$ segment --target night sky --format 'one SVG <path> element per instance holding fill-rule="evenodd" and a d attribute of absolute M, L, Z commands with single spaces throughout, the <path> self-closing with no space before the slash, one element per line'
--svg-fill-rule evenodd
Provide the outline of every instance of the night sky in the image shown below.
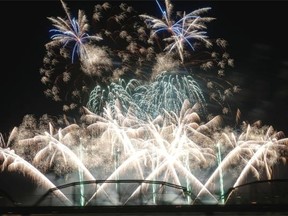
<path fill-rule="evenodd" d="M 209 6 L 213 8 L 209 15 L 217 18 L 209 32 L 217 37 L 221 37 L 227 40 L 229 44 L 228 51 L 235 60 L 235 66 L 232 73 L 236 77 L 242 91 L 237 101 L 242 114 L 242 120 L 253 121 L 260 120 L 265 124 L 272 125 L 275 129 L 284 131 L 288 136 L 288 89 L 287 85 L 288 79 L 287 25 L 288 15 L 287 10 L 288 2 L 282 1 L 204 1 L 200 3 L 195 1 L 177 1 L 174 4 L 175 9 L 191 11 L 199 7 Z M 50 40 L 48 32 L 52 26 L 47 16 L 66 16 L 59 1 L 0 1 L 1 35 L 1 65 L 0 88 L 0 132 L 7 135 L 14 127 L 19 125 L 26 114 L 34 114 L 40 116 L 46 113 L 53 115 L 62 114 L 61 107 L 43 94 L 44 87 L 40 81 L 40 75 L 39 71 L 45 51 L 44 45 Z M 72 12 L 76 12 L 79 8 L 84 9 L 87 14 L 93 10 L 93 6 L 100 1 L 92 1 L 84 2 L 66 1 Z M 129 1 L 128 4 L 133 5 L 139 11 L 143 9 L 149 14 L 153 6 L 157 12 L 157 4 L 153 1 Z M 115 1 L 116 5 L 120 3 Z"/>

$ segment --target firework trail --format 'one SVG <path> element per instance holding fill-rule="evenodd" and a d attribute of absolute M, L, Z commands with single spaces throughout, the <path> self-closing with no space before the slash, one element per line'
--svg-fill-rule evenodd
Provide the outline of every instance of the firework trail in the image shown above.
<path fill-rule="evenodd" d="M 191 205 L 199 199 L 203 203 L 217 203 L 220 196 L 219 178 L 222 169 L 223 189 L 225 193 L 229 188 L 234 187 L 252 179 L 260 180 L 273 178 L 272 167 L 281 158 L 285 159 L 285 155 L 281 157 L 281 151 L 287 151 L 287 139 L 279 132 L 274 131 L 272 127 L 259 127 L 259 125 L 247 125 L 241 134 L 236 133 L 230 128 L 221 128 L 222 121 L 220 116 L 216 117 L 209 122 L 203 123 L 197 113 L 200 108 L 196 105 L 192 106 L 186 99 L 179 115 L 168 111 L 165 116 L 158 116 L 157 118 L 145 121 L 121 112 L 121 107 L 114 107 L 115 113 L 108 105 L 102 117 L 86 109 L 86 113 L 82 118 L 84 125 L 80 129 L 78 125 L 72 124 L 52 135 L 47 133 L 31 138 L 16 140 L 10 143 L 16 151 L 12 156 L 20 161 L 27 157 L 21 149 L 30 149 L 33 153 L 34 157 L 24 163 L 21 170 L 27 170 L 32 179 L 36 179 L 41 172 L 41 178 L 47 180 L 43 174 L 52 169 L 57 173 L 68 179 L 70 174 L 78 171 L 77 167 L 81 167 L 86 180 L 102 179 L 111 180 L 139 179 L 169 182 L 178 185 L 184 185 L 189 184 L 190 192 L 195 197 L 191 199 Z M 128 204 L 142 193 L 149 190 L 150 185 L 144 184 L 135 188 L 127 197 L 123 196 L 120 203 L 116 202 L 113 191 L 113 184 L 103 183 L 94 193 L 85 195 L 85 203 L 90 205 L 100 198 L 106 197 L 110 204 Z M 7 167 L 8 161 L 7 150 L 2 148 L 2 168 Z M 82 153 L 83 162 L 79 161 L 78 145 L 81 137 Z M 179 195 L 179 204 L 185 204 L 185 194 Z M 216 145 L 221 145 L 221 162 L 216 156 L 220 153 Z M 164 191 L 159 188 L 155 188 L 159 197 Z M 117 149 L 118 167 L 114 165 L 116 160 L 115 149 Z M 14 133 L 22 133 L 20 128 Z M 147 204 L 151 202 L 147 196 Z"/>

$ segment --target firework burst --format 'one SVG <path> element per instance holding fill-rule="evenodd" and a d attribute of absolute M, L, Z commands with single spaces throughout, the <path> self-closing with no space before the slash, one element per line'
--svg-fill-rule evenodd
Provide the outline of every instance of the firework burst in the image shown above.
<path fill-rule="evenodd" d="M 163 19 L 157 19 L 149 15 L 140 14 L 127 4 L 121 4 L 117 7 L 107 3 L 95 5 L 91 28 L 91 34 L 88 34 L 88 21 L 83 11 L 79 10 L 78 19 L 72 19 L 66 4 L 61 2 L 68 19 L 58 18 L 49 18 L 57 29 L 53 29 L 54 35 L 51 42 L 46 44 L 47 53 L 44 59 L 44 65 L 41 69 L 42 81 L 47 87 L 45 94 L 63 105 L 63 110 L 68 113 L 74 110 L 81 110 L 82 105 L 86 106 L 93 99 L 95 88 L 104 89 L 108 86 L 117 86 L 118 80 L 123 80 L 127 83 L 136 79 L 140 81 L 143 89 L 154 85 L 156 77 L 161 77 L 165 73 L 169 74 L 174 73 L 183 74 L 183 70 L 189 77 L 198 78 L 192 83 L 198 83 L 202 89 L 205 85 L 209 86 L 209 95 L 205 96 L 205 102 L 217 101 L 224 113 L 232 112 L 226 101 L 228 91 L 233 94 L 233 85 L 228 82 L 224 84 L 224 71 L 226 67 L 233 66 L 233 60 L 225 50 L 227 43 L 224 39 L 208 39 L 205 31 L 207 23 L 214 19 L 200 16 L 203 12 L 208 12 L 210 8 L 201 8 L 187 14 L 183 12 L 180 19 L 174 22 L 171 2 L 166 2 L 166 11 L 163 15 Z M 81 57 L 71 65 L 68 44 L 73 44 L 72 57 L 78 53 Z M 218 74 L 218 80 L 211 78 L 215 67 Z M 163 32 L 166 36 L 163 40 L 159 40 Z M 106 96 L 102 96 L 103 104 Z M 190 53 L 186 45 L 191 48 Z M 163 11 L 158 1 L 159 8 Z M 193 94 L 198 94 L 199 90 Z M 126 103 L 121 105 L 128 106 Z"/>
<path fill-rule="evenodd" d="M 164 52 L 167 49 L 169 54 L 172 50 L 176 50 L 180 58 L 182 63 L 184 62 L 184 45 L 186 44 L 194 50 L 193 42 L 190 41 L 193 39 L 198 40 L 204 42 L 208 46 L 212 45 L 210 41 L 207 38 L 206 32 L 201 30 L 206 29 L 205 23 L 210 21 L 214 19 L 210 17 L 203 18 L 199 16 L 202 13 L 206 12 L 211 8 L 203 8 L 199 9 L 187 14 L 183 11 L 182 17 L 177 21 L 171 20 L 172 12 L 172 5 L 169 1 L 165 1 L 166 10 L 163 10 L 159 2 L 156 1 L 159 8 L 163 16 L 163 19 L 158 19 L 149 15 L 139 15 L 144 18 L 146 22 L 154 31 L 151 36 L 152 37 L 161 32 L 164 31 L 168 32 L 169 36 L 162 41 L 167 41 L 168 45 L 164 48 Z"/>
<path fill-rule="evenodd" d="M 62 44 L 64 48 L 71 43 L 75 43 L 72 50 L 72 63 L 74 63 L 74 58 L 77 53 L 81 58 L 89 58 L 88 54 L 84 45 L 84 44 L 90 40 L 94 40 L 98 41 L 103 39 L 98 36 L 90 36 L 87 32 L 89 27 L 88 25 L 86 16 L 82 10 L 79 10 L 78 15 L 78 19 L 71 18 L 69 11 L 65 3 L 61 0 L 62 5 L 65 11 L 69 21 L 67 21 L 59 17 L 55 18 L 51 17 L 49 19 L 53 24 L 56 29 L 51 29 L 50 31 L 52 34 L 51 39 L 55 41 Z"/>

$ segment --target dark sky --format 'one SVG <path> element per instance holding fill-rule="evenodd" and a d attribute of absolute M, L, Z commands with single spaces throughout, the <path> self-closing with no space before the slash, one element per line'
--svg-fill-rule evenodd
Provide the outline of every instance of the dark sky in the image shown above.
<path fill-rule="evenodd" d="M 222 37 L 229 42 L 229 52 L 235 60 L 235 67 L 232 72 L 237 75 L 240 86 L 243 90 L 242 95 L 238 100 L 243 119 L 252 122 L 259 119 L 265 124 L 270 124 L 278 130 L 283 130 L 288 136 L 288 86 L 288 66 L 287 41 L 288 37 L 287 26 L 288 15 L 287 10 L 288 2 L 282 1 L 204 1 L 200 3 L 195 1 L 177 1 L 173 4 L 176 9 L 191 11 L 201 6 L 211 6 L 213 16 L 217 18 L 212 31 L 218 37 Z M 61 113 L 60 107 L 43 94 L 44 87 L 40 81 L 39 69 L 42 65 L 42 60 L 45 53 L 44 44 L 49 41 L 48 31 L 52 26 L 47 16 L 65 16 L 59 1 L 52 1 L 0 1 L 1 34 L 0 32 L 1 50 L 0 103 L 0 132 L 6 134 L 21 123 L 23 116 L 27 114 L 41 115 L 46 113 L 53 114 Z M 72 1 L 66 1 L 72 11 L 76 11 L 80 8 L 92 11 L 92 6 L 100 1 L 78 2 Z M 157 6 L 154 1 L 130 1 L 128 4 L 135 5 L 137 10 L 145 9 L 148 14 L 153 6 L 157 12 Z M 115 1 L 118 5 L 121 2 Z"/>

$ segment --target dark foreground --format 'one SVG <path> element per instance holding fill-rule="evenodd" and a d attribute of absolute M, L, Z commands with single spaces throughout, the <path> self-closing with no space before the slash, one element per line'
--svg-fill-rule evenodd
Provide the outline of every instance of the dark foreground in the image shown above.
<path fill-rule="evenodd" d="M 69 215 L 108 215 L 106 216 L 115 215 L 130 215 L 128 216 L 138 215 L 142 216 L 143 215 L 147 216 L 154 215 L 184 215 L 230 215 L 271 215 L 275 216 L 282 215 L 288 215 L 288 205 L 267 205 L 251 204 L 249 205 L 207 205 L 185 206 L 157 206 L 115 206 L 71 207 L 3 207 L 0 208 L 0 214 L 3 215 Z"/>

